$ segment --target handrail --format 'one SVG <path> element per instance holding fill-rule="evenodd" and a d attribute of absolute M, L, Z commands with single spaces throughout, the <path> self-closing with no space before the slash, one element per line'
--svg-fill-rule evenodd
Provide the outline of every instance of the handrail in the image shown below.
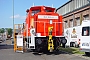
<path fill-rule="evenodd" d="M 46 37 L 45 29 L 46 23 L 50 23 L 50 22 L 38 21 L 34 21 L 34 23 L 38 23 L 36 22 L 41 23 L 45 24 L 44 25 L 44 34 Z M 63 22 L 51 22 L 55 24 L 54 28 L 55 26 L 55 37 L 56 35 L 56 24 L 59 23 L 60 24 L 61 23 L 65 23 Z M 35 26 L 36 28 L 36 25 Z M 63 26 L 62 25 L 62 27 L 63 27 Z"/>

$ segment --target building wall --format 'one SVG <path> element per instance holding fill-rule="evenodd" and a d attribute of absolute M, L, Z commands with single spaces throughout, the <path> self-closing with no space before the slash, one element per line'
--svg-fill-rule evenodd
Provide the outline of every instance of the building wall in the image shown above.
<path fill-rule="evenodd" d="M 82 9 L 76 11 L 64 16 L 63 19 L 63 20 L 65 23 L 64 27 L 67 28 L 77 26 L 81 25 L 80 24 L 81 20 L 90 20 L 90 7 L 88 6 L 89 7 L 84 7 L 87 9 L 82 8 Z M 67 20 L 67 24 L 66 22 Z"/>
<path fill-rule="evenodd" d="M 64 24 L 64 28 L 74 27 L 75 26 L 79 26 L 80 25 L 82 20 L 90 20 L 90 6 L 88 1 L 86 0 L 71 0 L 68 2 L 64 5 L 63 5 L 56 10 L 56 12 L 62 15 L 63 15 L 63 20 L 65 23 Z"/>

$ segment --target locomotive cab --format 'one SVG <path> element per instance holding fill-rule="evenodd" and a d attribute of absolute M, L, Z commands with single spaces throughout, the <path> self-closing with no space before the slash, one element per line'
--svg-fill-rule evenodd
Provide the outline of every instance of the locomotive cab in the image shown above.
<path fill-rule="evenodd" d="M 29 11 L 29 9 L 26 10 L 27 13 L 30 12 L 30 15 L 33 16 L 36 14 L 40 12 L 54 12 L 55 10 L 55 8 L 48 7 L 42 6 L 43 7 L 39 6 L 35 6 L 37 7 L 31 7 Z"/>
<path fill-rule="evenodd" d="M 58 46 L 62 43 L 63 46 L 65 46 L 66 42 L 67 42 L 64 36 L 63 35 L 63 25 L 62 16 L 58 14 L 55 12 L 55 8 L 43 6 L 36 6 L 32 7 L 26 11 L 27 13 L 26 22 L 25 20 L 26 24 L 26 32 L 28 47 L 30 49 L 35 50 L 39 52 L 40 51 L 46 51 L 44 50 L 51 52 L 52 52 L 57 49 Z M 48 30 L 52 27 L 53 27 L 52 32 L 51 32 Z M 50 33 L 52 34 L 49 34 Z"/>

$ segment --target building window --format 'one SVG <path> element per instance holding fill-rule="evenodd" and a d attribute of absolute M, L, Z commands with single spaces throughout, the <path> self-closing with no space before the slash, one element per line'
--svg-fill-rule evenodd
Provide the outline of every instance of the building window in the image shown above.
<path fill-rule="evenodd" d="M 66 20 L 64 25 L 66 29 L 67 27 L 68 29 L 68 22 Z"/>
<path fill-rule="evenodd" d="M 76 18 L 76 24 L 77 22 L 76 26 L 79 26 L 80 24 L 80 17 Z"/>
<path fill-rule="evenodd" d="M 73 19 L 71 19 L 70 22 L 70 27 L 73 27 Z"/>
<path fill-rule="evenodd" d="M 89 20 L 89 14 L 85 15 L 84 16 L 84 20 Z"/>

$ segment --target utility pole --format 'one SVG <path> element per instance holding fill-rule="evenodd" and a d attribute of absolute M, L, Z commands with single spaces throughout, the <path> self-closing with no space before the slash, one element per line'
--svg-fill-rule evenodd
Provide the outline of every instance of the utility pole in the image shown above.
<path fill-rule="evenodd" d="M 13 1 L 13 32 L 14 30 L 14 0 Z"/>
<path fill-rule="evenodd" d="M 13 2 L 13 8 L 12 6 L 13 10 L 13 35 L 12 33 L 13 37 L 12 44 L 14 40 L 14 0 L 13 1 L 12 4 Z"/>
<path fill-rule="evenodd" d="M 89 8 L 89 18 L 90 20 L 90 0 L 87 0 L 89 3 L 88 2 Z"/>
<path fill-rule="evenodd" d="M 73 2 L 73 8 L 72 6 L 73 10 L 73 27 L 74 27 L 76 23 L 75 18 L 74 11 L 75 5 L 74 0 L 72 0 Z"/>

